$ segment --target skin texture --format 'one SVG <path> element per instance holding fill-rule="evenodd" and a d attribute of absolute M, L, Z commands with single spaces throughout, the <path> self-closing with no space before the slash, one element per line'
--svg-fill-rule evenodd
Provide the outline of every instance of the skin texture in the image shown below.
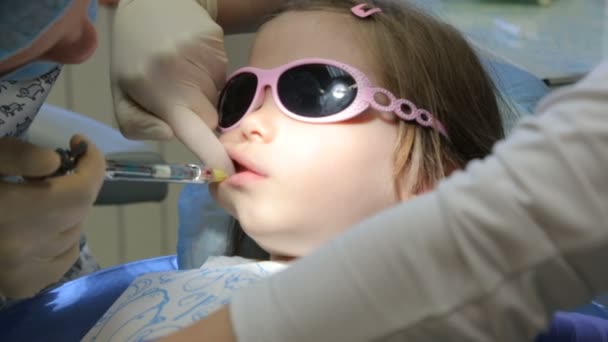
<path fill-rule="evenodd" d="M 88 59 L 94 52 L 98 44 L 97 35 L 93 24 L 89 19 L 87 13 L 87 9 L 91 0 L 74 0 L 63 16 L 50 28 L 38 37 L 31 45 L 5 60 L 0 61 L 0 75 L 5 74 L 23 65 L 40 59 L 54 61 L 63 64 L 76 64 L 81 63 Z"/>
<path fill-rule="evenodd" d="M 220 139 L 237 165 L 245 164 L 263 174 L 265 178 L 236 185 L 230 179 L 213 190 L 220 205 L 239 220 L 244 230 L 263 248 L 270 252 L 274 258 L 303 256 L 362 219 L 398 203 L 398 198 L 392 182 L 393 154 L 397 136 L 397 123 L 392 113 L 381 113 L 371 110 L 351 120 L 332 124 L 310 124 L 291 119 L 279 110 L 270 92 L 268 88 L 262 105 L 243 119 L 239 127 L 223 134 Z M 381 85 L 374 68 L 377 64 L 365 51 L 354 17 L 324 12 L 291 12 L 281 15 L 264 25 L 256 37 L 250 60 L 251 67 L 273 68 L 298 59 L 315 57 L 331 59 L 352 65 L 366 74 L 375 85 Z"/>

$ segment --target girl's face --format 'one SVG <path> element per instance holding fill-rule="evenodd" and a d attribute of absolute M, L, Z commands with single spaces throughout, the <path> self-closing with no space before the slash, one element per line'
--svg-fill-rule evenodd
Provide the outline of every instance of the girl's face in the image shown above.
<path fill-rule="evenodd" d="M 87 10 L 91 0 L 74 0 L 66 10 L 63 16 L 56 21 L 51 27 L 39 36 L 32 44 L 6 60 L 0 62 L 0 75 L 5 74 L 21 66 L 36 60 L 44 60 L 57 62 L 61 64 L 77 64 L 83 62 L 91 56 L 97 47 L 97 37 L 94 25 L 89 19 Z"/>
<path fill-rule="evenodd" d="M 275 255 L 290 256 L 303 256 L 359 221 L 398 202 L 393 183 L 393 154 L 396 143 L 398 126 L 392 114 L 369 111 L 351 120 L 332 124 L 311 124 L 294 120 L 280 112 L 268 88 L 263 104 L 244 118 L 239 126 L 223 134 L 220 139 L 237 166 L 237 175 L 212 189 L 221 206 L 238 219 L 246 232 L 263 248 Z M 266 24 L 257 34 L 250 60 L 251 67 L 272 68 L 303 58 L 326 58 L 349 64 L 364 72 L 375 85 L 382 86 L 375 76 L 376 65 L 370 56 L 355 23 L 357 18 L 343 15 L 323 12 L 289 12 L 278 17 Z"/>

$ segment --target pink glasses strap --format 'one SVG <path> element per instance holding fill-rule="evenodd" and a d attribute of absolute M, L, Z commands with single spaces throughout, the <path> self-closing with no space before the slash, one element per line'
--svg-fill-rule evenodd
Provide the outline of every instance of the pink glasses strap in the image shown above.
<path fill-rule="evenodd" d="M 371 107 L 379 111 L 392 112 L 402 119 L 409 122 L 414 122 L 420 126 L 432 128 L 436 130 L 445 137 L 449 139 L 448 133 L 445 127 L 432 113 L 427 110 L 419 108 L 411 101 L 404 99 L 398 99 L 389 91 L 383 88 L 368 88 L 364 99 L 369 103 Z M 388 100 L 388 104 L 384 105 L 376 101 L 376 96 L 380 94 L 384 95 Z"/>

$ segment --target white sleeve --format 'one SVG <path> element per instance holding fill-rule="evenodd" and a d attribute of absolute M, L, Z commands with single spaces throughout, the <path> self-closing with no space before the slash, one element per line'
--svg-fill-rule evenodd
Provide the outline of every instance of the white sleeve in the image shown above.
<path fill-rule="evenodd" d="M 436 191 L 395 207 L 362 223 L 310 256 L 300 260 L 290 269 L 236 296 L 231 305 L 231 318 L 238 341 L 370 341 L 374 340 L 423 341 L 530 341 L 545 327 L 553 310 L 575 308 L 608 288 L 606 262 L 608 254 L 608 64 L 604 64 L 576 87 L 552 95 L 541 104 L 536 117 L 521 122 L 506 141 L 497 145 L 491 157 L 473 163 L 441 184 Z"/>

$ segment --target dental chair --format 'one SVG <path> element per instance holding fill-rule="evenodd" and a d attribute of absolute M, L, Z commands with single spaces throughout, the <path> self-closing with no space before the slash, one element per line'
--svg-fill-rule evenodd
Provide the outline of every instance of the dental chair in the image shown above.
<path fill-rule="evenodd" d="M 79 341 L 127 287 L 135 277 L 144 273 L 193 268 L 197 268 L 210 256 L 225 254 L 229 239 L 229 228 L 233 220 L 212 201 L 206 187 L 198 185 L 186 185 L 180 195 L 179 204 L 179 236 L 176 256 L 174 255 L 139 261 L 105 269 L 46 291 L 33 298 L 19 303 L 0 312 L 0 341 Z M 87 134 L 104 152 L 117 158 L 134 156 L 152 161 L 161 160 L 144 144 L 126 140 L 117 131 L 74 113 L 47 105 L 31 131 L 31 140 L 47 146 L 62 146 L 73 131 Z M 531 114 L 537 103 L 549 90 L 542 81 L 523 70 L 509 64 L 489 59 L 486 65 L 513 111 L 505 111 L 504 123 L 508 132 L 519 117 Z M 166 187 L 157 184 L 153 189 L 149 184 L 140 188 L 135 184 L 105 184 L 97 202 L 101 204 L 114 204 L 131 203 L 135 201 L 162 200 L 166 193 Z M 592 331 L 596 325 L 601 326 L 608 317 L 608 310 L 593 303 L 578 310 Z M 553 324 L 559 323 L 561 327 L 578 318 L 568 314 L 554 319 Z M 556 338 L 554 329 L 538 338 L 538 342 L 565 340 Z M 252 240 L 245 239 L 241 250 L 255 251 L 256 247 Z M 75 126 L 65 127 L 59 127 L 58 123 L 73 122 Z M 61 137 L 60 141 L 53 142 L 54 137 Z M 64 116 L 62 120 L 54 119 Z M 127 185 L 131 190 L 125 191 Z"/>

